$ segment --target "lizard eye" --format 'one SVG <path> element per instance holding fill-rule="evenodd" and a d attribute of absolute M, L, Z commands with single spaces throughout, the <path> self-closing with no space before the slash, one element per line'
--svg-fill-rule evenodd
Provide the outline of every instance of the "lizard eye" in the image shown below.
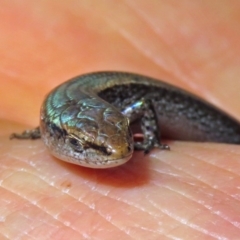
<path fill-rule="evenodd" d="M 82 151 L 83 149 L 83 145 L 82 145 L 80 140 L 73 136 L 69 136 L 67 140 L 67 141 L 71 147 L 72 148 L 76 151 Z"/>
<path fill-rule="evenodd" d="M 74 138 L 69 138 L 69 143 L 74 146 L 76 147 L 79 146 L 79 142 Z"/>

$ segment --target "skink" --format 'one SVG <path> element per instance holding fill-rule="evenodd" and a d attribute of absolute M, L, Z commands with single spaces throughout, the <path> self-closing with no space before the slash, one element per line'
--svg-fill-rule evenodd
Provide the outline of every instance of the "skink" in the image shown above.
<path fill-rule="evenodd" d="M 113 167 L 123 164 L 131 158 L 134 149 L 142 150 L 147 153 L 153 148 L 170 149 L 167 145 L 161 143 L 161 137 L 178 140 L 215 142 L 240 144 L 240 123 L 226 114 L 197 97 L 185 91 L 171 85 L 155 79 L 137 74 L 121 72 L 96 72 L 75 77 L 53 89 L 46 97 L 41 108 L 40 127 L 30 131 L 26 131 L 21 134 L 13 134 L 11 138 L 42 138 L 45 144 L 52 154 L 61 160 L 92 168 L 106 168 Z M 139 132 L 139 125 L 143 136 L 143 141 L 137 142 L 133 140 L 133 133 Z"/>

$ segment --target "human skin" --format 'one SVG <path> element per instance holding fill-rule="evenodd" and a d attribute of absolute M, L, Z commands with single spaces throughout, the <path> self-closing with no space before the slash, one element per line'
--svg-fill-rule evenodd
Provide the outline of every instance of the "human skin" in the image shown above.
<path fill-rule="evenodd" d="M 234 1 L 230 4 L 228 0 L 216 1 L 149 1 L 145 0 L 131 1 L 108 0 L 104 1 L 83 0 L 59 1 L 4 1 L 0 1 L 0 57 L 0 118 L 0 239 L 157 239 L 207 240 L 212 239 L 240 239 L 240 146 L 223 144 L 168 141 L 172 151 L 155 150 L 145 156 L 140 152 L 136 152 L 131 160 L 123 166 L 105 170 L 88 169 L 59 161 L 50 155 L 40 140 L 31 141 L 9 140 L 9 134 L 37 126 L 39 119 L 39 110 L 44 96 L 55 86 L 72 77 L 83 73 L 101 70 L 118 70 L 135 72 L 161 79 L 186 89 L 202 97 L 240 120 L 240 80 L 240 43 L 239 16 L 240 2 Z"/>

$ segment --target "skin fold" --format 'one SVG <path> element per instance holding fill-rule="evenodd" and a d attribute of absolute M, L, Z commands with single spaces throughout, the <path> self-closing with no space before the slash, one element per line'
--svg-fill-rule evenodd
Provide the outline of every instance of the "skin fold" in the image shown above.
<path fill-rule="evenodd" d="M 137 151 L 128 163 L 118 168 L 103 170 L 87 169 L 59 161 L 50 155 L 41 141 L 27 141 L 9 140 L 9 134 L 38 126 L 39 110 L 44 97 L 53 87 L 74 76 L 88 72 L 104 70 L 116 70 L 136 72 L 164 80 L 197 94 L 240 120 L 240 93 L 239 69 L 240 57 L 239 3 L 225 0 L 218 2 L 203 1 L 199 2 L 181 1 L 181 5 L 175 1 L 129 1 L 106 1 L 97 3 L 93 0 L 71 1 L 1 1 L 0 26 L 1 32 L 0 43 L 0 91 L 1 96 L 0 145 L 0 208 L 1 212 L 0 231 L 0 239 L 154 239 L 232 239 L 239 239 L 240 233 L 240 175 L 240 146 L 234 145 L 168 141 L 172 151 L 153 150 L 147 157 Z"/>

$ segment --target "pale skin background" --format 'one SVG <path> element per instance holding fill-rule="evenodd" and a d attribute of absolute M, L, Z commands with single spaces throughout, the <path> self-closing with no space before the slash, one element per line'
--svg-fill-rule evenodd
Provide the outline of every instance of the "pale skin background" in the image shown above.
<path fill-rule="evenodd" d="M 45 94 L 56 85 L 78 74 L 100 70 L 121 70 L 141 73 L 158 78 L 182 87 L 208 100 L 240 120 L 240 27 L 240 2 L 224 0 L 218 1 L 190 1 L 128 0 L 120 1 L 114 0 L 96 1 L 92 0 L 50 1 L 12 1 L 0 1 L 0 118 L 1 133 L 0 142 L 0 239 L 139 239 L 185 240 L 212 239 L 240 239 L 240 146 L 203 143 L 170 142 L 171 152 L 155 150 L 145 157 L 141 152 L 136 152 L 130 162 L 118 168 L 106 170 L 96 170 L 79 167 L 59 161 L 50 156 L 40 140 L 34 141 L 9 141 L 9 133 L 37 126 L 40 106 Z"/>

